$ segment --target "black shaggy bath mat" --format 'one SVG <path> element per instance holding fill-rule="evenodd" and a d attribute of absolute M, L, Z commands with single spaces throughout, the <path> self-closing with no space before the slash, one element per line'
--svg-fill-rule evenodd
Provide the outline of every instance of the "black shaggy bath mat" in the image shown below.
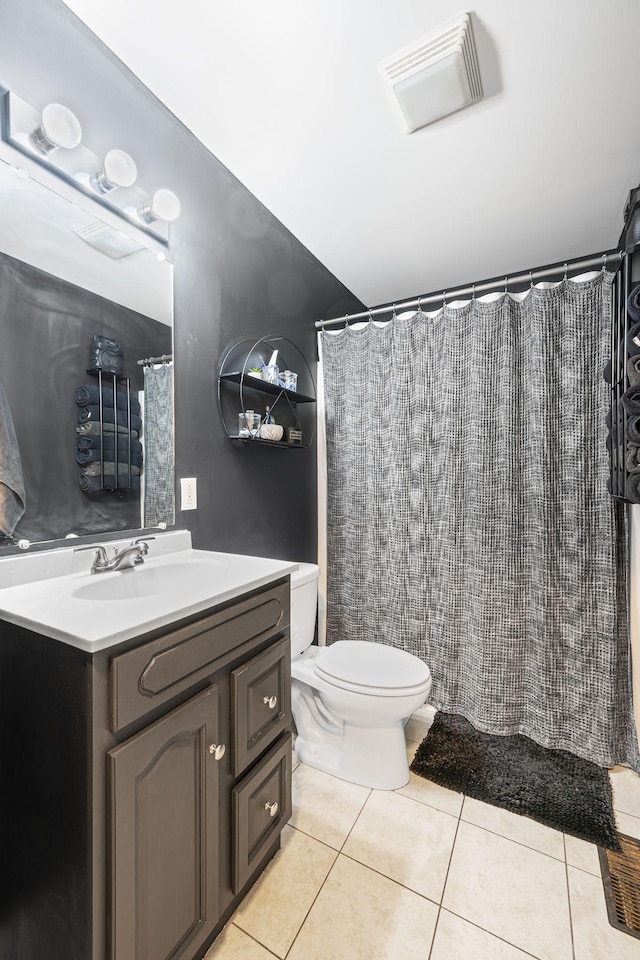
<path fill-rule="evenodd" d="M 612 850 L 620 851 L 612 806 L 612 792 L 607 770 L 565 751 L 545 749 L 523 735 L 498 736 L 480 733 L 463 717 L 438 712 L 428 733 L 416 752 L 411 768 L 413 772 L 440 785 L 482 801 L 529 817 L 553 828 Z"/>

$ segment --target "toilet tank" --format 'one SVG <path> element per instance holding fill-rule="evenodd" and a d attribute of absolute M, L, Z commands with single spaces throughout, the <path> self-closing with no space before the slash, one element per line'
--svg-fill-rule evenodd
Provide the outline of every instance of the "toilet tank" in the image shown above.
<path fill-rule="evenodd" d="M 290 624 L 291 650 L 292 660 L 300 657 L 313 642 L 315 630 L 317 607 L 319 568 L 317 564 L 300 563 L 297 570 L 291 574 L 291 620 Z"/>

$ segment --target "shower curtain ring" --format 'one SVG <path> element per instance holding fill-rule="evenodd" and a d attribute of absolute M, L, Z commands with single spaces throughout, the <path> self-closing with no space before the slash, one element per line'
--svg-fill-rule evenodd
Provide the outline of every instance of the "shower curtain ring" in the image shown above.
<path fill-rule="evenodd" d="M 567 282 L 568 276 L 568 265 L 565 261 L 564 268 L 564 273 L 563 280 Z"/>
<path fill-rule="evenodd" d="M 443 304 L 443 308 L 446 307 L 447 302 L 446 299 L 446 290 L 443 290 L 442 297 Z"/>
<path fill-rule="evenodd" d="M 605 252 L 602 257 L 603 262 L 602 265 L 602 273 L 606 272 L 607 262 L 607 255 Z"/>
<path fill-rule="evenodd" d="M 392 308 L 392 318 L 390 319 L 397 318 L 396 309 L 396 305 L 397 304 L 393 303 Z"/>
<path fill-rule="evenodd" d="M 370 307 L 368 311 L 369 317 L 369 326 L 373 321 L 372 309 Z"/>
<path fill-rule="evenodd" d="M 508 291 L 508 279 L 505 275 L 504 281 L 505 285 L 504 287 L 504 291 L 503 295 L 507 295 Z"/>
<path fill-rule="evenodd" d="M 475 299 L 475 284 L 473 284 L 472 287 L 472 301 L 476 300 Z"/>
<path fill-rule="evenodd" d="M 533 280 L 532 271 L 529 271 L 530 287 L 530 289 L 533 289 L 534 285 Z"/>
<path fill-rule="evenodd" d="M 422 310 L 421 297 L 418 297 L 418 312 L 422 314 Z"/>

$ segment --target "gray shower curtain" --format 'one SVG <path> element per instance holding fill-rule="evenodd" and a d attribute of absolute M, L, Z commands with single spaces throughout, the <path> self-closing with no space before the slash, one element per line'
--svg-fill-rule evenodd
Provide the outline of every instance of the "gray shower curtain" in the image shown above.
<path fill-rule="evenodd" d="M 608 353 L 612 275 L 603 273 L 585 282 L 565 281 L 550 289 L 532 288 L 521 303 L 506 295 L 493 302 L 473 301 L 457 309 L 447 306 L 434 317 L 397 318 L 385 326 L 321 334 L 326 408 L 328 492 L 327 639 L 371 639 L 391 644 L 423 657 L 434 675 L 430 702 L 443 711 L 465 715 L 479 730 L 500 734 L 522 733 L 548 747 L 566 749 L 606 767 L 619 762 L 638 768 L 639 757 L 632 711 L 630 657 L 625 595 L 624 516 L 607 492 L 608 461 L 605 447 L 607 396 L 601 374 Z"/>
<path fill-rule="evenodd" d="M 144 366 L 144 412 L 143 425 L 144 455 L 144 506 L 143 525 L 148 528 L 162 523 L 171 524 L 175 523 L 174 482 L 173 382 L 173 369 L 171 363 L 158 366 Z"/>

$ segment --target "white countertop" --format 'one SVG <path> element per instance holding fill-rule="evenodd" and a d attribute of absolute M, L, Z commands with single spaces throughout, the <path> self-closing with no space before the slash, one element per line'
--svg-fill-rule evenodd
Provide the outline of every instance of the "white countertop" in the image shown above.
<path fill-rule="evenodd" d="M 97 574 L 89 573 L 94 555 L 91 551 L 76 552 L 70 547 L 29 555 L 0 558 L 0 618 L 88 652 L 95 652 L 198 613 L 282 578 L 296 570 L 298 565 L 294 562 L 192 549 L 189 531 L 161 532 L 151 544 L 148 555 L 141 567 Z M 103 543 L 111 556 L 116 546 L 124 547 L 128 540 Z M 106 599 L 94 599 L 103 592 Z"/>

